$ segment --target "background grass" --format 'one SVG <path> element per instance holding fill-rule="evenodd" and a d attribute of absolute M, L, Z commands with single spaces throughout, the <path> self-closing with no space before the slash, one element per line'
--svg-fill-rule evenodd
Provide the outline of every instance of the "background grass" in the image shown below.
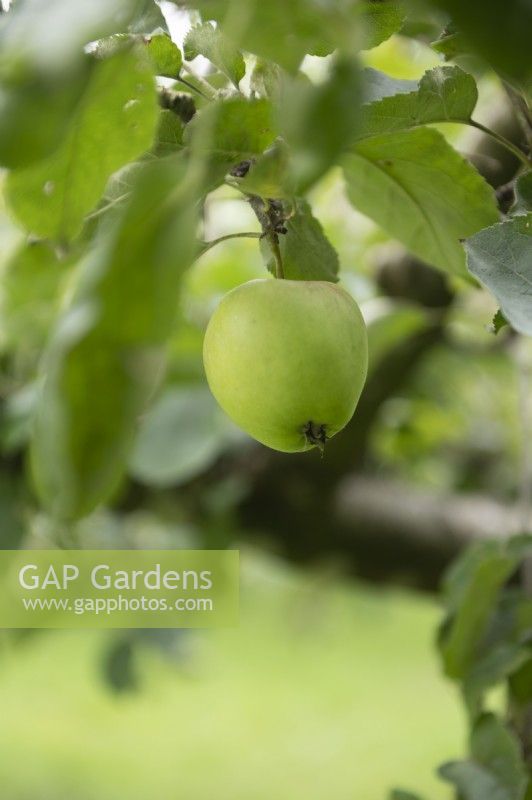
<path fill-rule="evenodd" d="M 299 573 L 250 552 L 244 556 L 241 626 L 237 629 L 187 633 L 177 638 L 170 659 L 151 647 L 141 647 L 136 666 L 142 684 L 137 692 L 118 695 L 110 691 L 103 680 L 101 657 L 115 632 L 45 632 L 4 646 L 0 667 L 0 783 L 2 800 L 288 800 L 384 800 L 391 786 L 402 786 L 426 793 L 428 800 L 440 800 L 450 795 L 433 775 L 434 765 L 461 752 L 462 726 L 453 692 L 440 676 L 432 641 L 439 614 L 432 601 L 400 591 L 375 591 L 323 573 Z"/>

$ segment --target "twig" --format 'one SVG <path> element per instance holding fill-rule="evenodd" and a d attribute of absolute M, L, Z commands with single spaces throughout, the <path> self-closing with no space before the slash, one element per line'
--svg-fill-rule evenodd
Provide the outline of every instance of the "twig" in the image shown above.
<path fill-rule="evenodd" d="M 242 238 L 253 238 L 258 239 L 262 238 L 262 234 L 257 232 L 242 232 L 238 233 L 228 234 L 211 241 L 202 243 L 202 248 L 199 255 L 202 255 L 209 250 L 215 246 L 225 241 L 233 239 Z"/>
<path fill-rule="evenodd" d="M 500 134 L 475 120 L 471 119 L 466 124 L 479 130 L 492 138 L 514 155 L 529 169 L 532 168 L 532 160 L 517 146 Z"/>

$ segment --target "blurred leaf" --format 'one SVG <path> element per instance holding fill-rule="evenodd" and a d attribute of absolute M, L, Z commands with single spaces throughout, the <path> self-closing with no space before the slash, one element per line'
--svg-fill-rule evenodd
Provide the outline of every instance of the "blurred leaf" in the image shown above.
<path fill-rule="evenodd" d="M 250 77 L 250 89 L 260 97 L 267 98 L 278 97 L 280 90 L 280 85 L 283 72 L 278 65 L 272 62 L 263 59 L 257 58 Z"/>
<path fill-rule="evenodd" d="M 474 663 L 480 641 L 485 633 L 487 623 L 496 605 L 501 588 L 516 568 L 519 559 L 510 553 L 503 544 L 496 542 L 487 542 L 470 549 L 455 563 L 445 579 L 445 600 L 449 616 L 443 628 L 439 645 L 446 673 L 451 679 L 463 679 L 468 673 Z"/>
<path fill-rule="evenodd" d="M 102 194 L 109 176 L 117 169 L 149 148 L 152 142 L 157 121 L 157 108 L 153 76 L 149 65 L 132 50 L 115 53 L 110 59 L 94 62 L 91 79 L 70 124 L 70 129 L 62 145 L 49 159 L 34 166 L 12 172 L 8 178 L 6 188 L 8 202 L 19 220 L 34 234 L 60 240 L 73 238 L 80 231 L 85 214 L 95 206 Z"/>
<path fill-rule="evenodd" d="M 102 658 L 102 664 L 103 674 L 106 682 L 115 692 L 120 693 L 128 691 L 133 691 L 138 688 L 139 680 L 135 667 L 134 654 L 134 646 L 129 634 L 125 634 L 118 641 L 112 640 Z"/>
<path fill-rule="evenodd" d="M 245 63 L 241 53 L 223 33 L 219 28 L 215 28 L 210 22 L 192 27 L 186 37 L 184 44 L 185 57 L 189 62 L 201 54 L 228 77 L 237 88 L 245 73 Z"/>
<path fill-rule="evenodd" d="M 293 194 L 293 186 L 290 186 L 290 179 L 288 175 L 289 167 L 289 151 L 283 140 L 278 139 L 251 165 L 249 171 L 240 183 L 240 187 L 243 192 L 255 194 L 265 198 L 280 198 Z"/>
<path fill-rule="evenodd" d="M 501 308 L 502 314 L 516 330 L 526 335 L 532 335 L 532 213 L 525 216 L 517 216 L 510 220 L 485 229 L 468 239 L 465 244 L 468 270 L 493 292 Z"/>
<path fill-rule="evenodd" d="M 135 13 L 127 29 L 132 33 L 149 34 L 157 29 L 161 29 L 168 34 L 167 23 L 158 3 L 154 0 L 139 0 L 136 4 Z"/>
<path fill-rule="evenodd" d="M 47 155 L 60 144 L 64 137 L 71 116 L 74 112 L 80 95 L 85 91 L 89 73 L 85 63 L 82 68 L 67 75 L 60 81 L 48 81 L 45 76 L 39 75 L 27 80 L 21 85 L 10 85 L 0 82 L 0 165 L 10 168 L 24 167 L 38 161 Z"/>
<path fill-rule="evenodd" d="M 487 691 L 503 681 L 523 664 L 529 656 L 521 643 L 515 642 L 506 642 L 490 647 L 486 654 L 475 663 L 466 678 L 463 685 L 464 696 L 471 718 L 475 718 L 482 709 L 482 700 Z"/>
<path fill-rule="evenodd" d="M 474 169 L 451 147 L 440 133 L 430 128 L 420 128 L 368 138 L 356 144 L 354 153 L 343 160 L 349 199 L 357 209 L 371 218 L 390 235 L 396 238 L 421 259 L 446 272 L 466 278 L 465 255 L 459 240 L 498 220 L 498 213 L 493 191 Z"/>
<path fill-rule="evenodd" d="M 176 79 L 178 77 L 182 64 L 182 55 L 180 50 L 172 41 L 169 35 L 162 33 L 155 33 L 143 37 L 142 40 L 153 64 L 154 71 L 158 75 Z"/>
<path fill-rule="evenodd" d="M 290 184 L 294 183 L 297 193 L 303 193 L 333 164 L 352 141 L 359 125 L 361 86 L 360 75 L 357 63 L 351 57 L 339 56 L 334 62 L 326 81 L 317 85 L 295 78 L 288 77 L 282 85 L 279 113 L 279 129 L 290 150 L 291 160 Z"/>
<path fill-rule="evenodd" d="M 381 99 L 370 103 L 366 102 L 362 107 L 362 120 L 360 136 L 370 136 L 418 126 L 433 122 L 460 121 L 464 122 L 469 120 L 477 102 L 478 94 L 475 79 L 455 65 L 448 67 L 437 67 L 426 72 L 420 81 L 416 90 L 406 93 L 401 90 L 398 94 L 388 95 Z"/>
<path fill-rule="evenodd" d="M 532 211 L 532 170 L 530 170 L 525 173 L 520 175 L 517 179 L 515 187 L 517 205 L 519 211 Z"/>
<path fill-rule="evenodd" d="M 268 100 L 248 100 L 239 97 L 223 101 L 213 102 L 199 112 L 186 127 L 184 136 L 185 142 L 191 146 L 193 154 L 203 159 L 208 182 L 211 188 L 216 188 L 230 168 L 245 160 L 256 158 L 273 143 L 275 136 L 272 119 L 272 107 Z"/>
<path fill-rule="evenodd" d="M 532 75 L 532 66 L 530 58 L 530 30 L 532 30 L 532 5 L 526 0 L 506 0 L 503 14 L 498 3 L 487 3 L 482 0 L 432 0 L 433 4 L 449 14 L 456 25 L 466 35 L 472 46 L 497 70 L 506 76 L 521 81 Z"/>
<path fill-rule="evenodd" d="M 509 323 L 508 322 L 499 308 L 492 319 L 491 327 L 491 331 L 496 335 L 499 331 L 505 327 L 507 327 Z"/>
<path fill-rule="evenodd" d="M 461 55 L 469 53 L 471 49 L 465 38 L 461 32 L 447 29 L 437 40 L 431 43 L 432 49 L 444 56 L 446 60 L 451 60 Z"/>
<path fill-rule="evenodd" d="M 364 29 L 363 48 L 368 49 L 376 47 L 395 33 L 399 31 L 403 24 L 406 18 L 406 13 L 402 3 L 395 0 L 371 0 L 361 3 L 360 9 L 363 16 Z"/>
<path fill-rule="evenodd" d="M 360 18 L 357 12 L 358 0 L 346 0 L 342 2 L 322 3 L 316 0 L 271 0 L 246 0 L 244 15 L 241 0 L 196 0 L 195 5 L 202 13 L 203 19 L 216 21 L 221 24 L 225 34 L 233 40 L 235 46 L 277 63 L 294 73 L 306 54 L 325 56 L 340 47 L 353 50 L 359 39 Z"/>
<path fill-rule="evenodd" d="M 174 326 L 181 274 L 192 260 L 195 247 L 196 204 L 193 188 L 185 179 L 183 162 L 178 156 L 144 166 L 128 204 L 106 222 L 93 249 L 82 265 L 78 291 L 57 327 L 44 364 L 44 381 L 37 408 L 31 456 L 35 483 L 42 498 L 55 517 L 74 518 L 85 515 L 111 495 L 122 475 L 129 455 L 137 422 L 161 376 L 162 346 Z"/>
<path fill-rule="evenodd" d="M 31 74 L 52 75 L 57 79 L 76 66 L 83 58 L 83 49 L 89 42 L 125 29 L 135 13 L 135 0 L 78 0 L 74 3 L 70 0 L 27 0 L 16 4 L 0 25 L 0 71 L 3 76 L 9 75 L 11 79 L 25 79 Z"/>
<path fill-rule="evenodd" d="M 324 280 L 334 282 L 338 280 L 339 263 L 337 253 L 326 237 L 320 223 L 312 214 L 311 208 L 305 200 L 298 199 L 294 208 L 293 215 L 286 223 L 287 233 L 279 235 L 279 243 L 285 278 L 293 280 Z M 263 256 L 268 269 L 275 275 L 275 260 L 267 238 L 263 238 L 260 243 Z"/>
<path fill-rule="evenodd" d="M 416 794 L 416 795 L 406 791 L 396 789 L 392 791 L 389 800 L 423 800 L 420 796 Z"/>
<path fill-rule="evenodd" d="M 48 334 L 50 327 L 58 312 L 61 299 L 60 287 L 71 264 L 71 260 L 59 260 L 49 244 L 41 243 L 26 243 L 15 252 L 2 271 L 2 291 L 0 295 L 0 316 L 2 332 L 8 346 L 18 345 L 20 352 L 28 348 L 40 351 Z"/>
<path fill-rule="evenodd" d="M 0 474 L 0 549 L 17 549 L 20 545 L 26 529 L 25 508 L 24 500 L 26 491 L 20 476 L 11 475 L 4 472 Z"/>
<path fill-rule="evenodd" d="M 181 120 L 173 111 L 162 109 L 159 115 L 158 125 L 155 138 L 154 152 L 159 156 L 167 155 L 182 149 L 183 143 L 184 126 Z"/>
<path fill-rule="evenodd" d="M 472 732 L 470 745 L 471 759 L 467 761 L 446 763 L 440 768 L 439 773 L 443 779 L 455 785 L 463 800 L 523 800 L 527 782 L 527 774 L 521 756 L 519 743 L 515 737 L 502 723 L 498 718 L 491 714 L 485 714 L 479 718 Z"/>
<path fill-rule="evenodd" d="M 134 478 L 145 484 L 158 487 L 173 486 L 185 483 L 207 469 L 219 455 L 227 440 L 227 424 L 208 390 L 203 386 L 170 388 L 164 393 L 142 421 L 135 448 L 130 461 L 130 472 Z"/>
<path fill-rule="evenodd" d="M 392 309 L 367 323 L 368 335 L 368 348 L 369 352 L 368 363 L 370 373 L 379 366 L 380 362 L 404 340 L 426 328 L 428 321 L 426 311 L 419 307 L 408 306 L 400 307 L 394 305 Z"/>

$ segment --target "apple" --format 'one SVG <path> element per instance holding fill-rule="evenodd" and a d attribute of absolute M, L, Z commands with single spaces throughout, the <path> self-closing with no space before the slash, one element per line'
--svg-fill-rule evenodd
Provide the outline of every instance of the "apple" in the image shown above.
<path fill-rule="evenodd" d="M 257 440 L 271 448 L 284 452 L 306 451 L 316 446 L 320 448 L 349 422 L 355 410 L 367 374 L 367 333 L 362 315 L 354 299 L 341 287 L 326 281 L 299 281 L 280 279 L 257 279 L 241 285 L 225 295 L 211 318 L 205 336 L 203 353 L 206 376 L 211 390 L 221 407 L 237 425 Z"/>

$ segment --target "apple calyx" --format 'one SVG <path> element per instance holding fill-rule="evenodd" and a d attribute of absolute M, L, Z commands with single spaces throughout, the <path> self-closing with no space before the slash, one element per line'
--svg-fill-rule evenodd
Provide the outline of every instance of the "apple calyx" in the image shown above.
<path fill-rule="evenodd" d="M 327 442 L 326 430 L 326 426 L 309 420 L 303 427 L 303 433 L 308 443 L 319 448 L 322 453 L 324 451 L 326 440 Z"/>

